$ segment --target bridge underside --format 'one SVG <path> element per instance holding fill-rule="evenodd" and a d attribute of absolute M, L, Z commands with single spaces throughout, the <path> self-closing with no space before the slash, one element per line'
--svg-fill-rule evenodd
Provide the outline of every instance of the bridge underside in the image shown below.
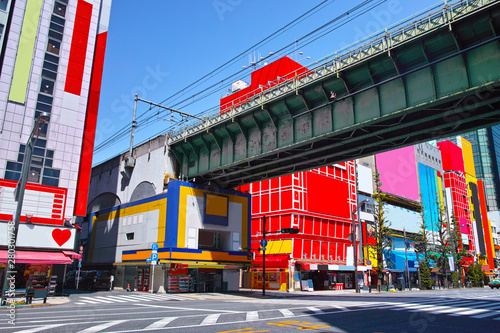
<path fill-rule="evenodd" d="M 316 80 L 313 73 L 299 88 L 282 91 L 278 97 L 249 108 L 243 113 L 209 126 L 204 130 L 170 144 L 180 164 L 181 176 L 199 183 L 210 184 L 223 188 L 232 188 L 240 185 L 332 164 L 365 156 L 500 123 L 500 45 L 497 37 L 500 30 L 500 6 L 494 5 L 426 33 L 412 41 L 376 54 L 364 61 Z M 332 91 L 337 97 L 332 99 Z"/>

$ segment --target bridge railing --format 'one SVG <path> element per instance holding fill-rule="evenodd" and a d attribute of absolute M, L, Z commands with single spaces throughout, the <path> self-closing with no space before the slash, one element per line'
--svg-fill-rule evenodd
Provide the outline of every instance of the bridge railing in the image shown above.
<path fill-rule="evenodd" d="M 262 106 L 266 103 L 294 90 L 297 91 L 302 87 L 336 74 L 361 62 L 388 51 L 419 36 L 429 33 L 467 15 L 493 3 L 499 0 L 460 0 L 450 3 L 444 1 L 415 14 L 384 29 L 347 46 L 319 60 L 322 63 L 306 71 L 299 69 L 264 85 L 244 96 L 239 97 L 233 105 L 228 105 L 213 110 L 213 114 L 208 114 L 203 121 L 198 120 L 192 121 L 179 130 L 170 133 L 171 142 L 179 141 L 190 135 L 209 128 L 219 122 L 233 117 L 257 106 Z M 283 82 L 283 77 L 290 78 Z"/>

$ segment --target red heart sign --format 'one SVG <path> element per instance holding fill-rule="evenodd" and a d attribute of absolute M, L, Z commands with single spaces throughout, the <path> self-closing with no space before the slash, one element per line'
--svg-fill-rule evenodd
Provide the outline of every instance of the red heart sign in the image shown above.
<path fill-rule="evenodd" d="M 52 237 L 56 243 L 60 246 L 61 246 L 67 242 L 71 237 L 71 231 L 67 229 L 54 229 L 52 232 Z"/>

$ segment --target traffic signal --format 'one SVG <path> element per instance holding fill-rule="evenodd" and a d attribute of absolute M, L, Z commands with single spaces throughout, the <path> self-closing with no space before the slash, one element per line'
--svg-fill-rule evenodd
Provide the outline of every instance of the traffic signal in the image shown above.
<path fill-rule="evenodd" d="M 296 228 L 283 228 L 285 229 L 281 229 L 281 233 L 294 234 L 296 234 L 300 232 L 300 229 Z"/>

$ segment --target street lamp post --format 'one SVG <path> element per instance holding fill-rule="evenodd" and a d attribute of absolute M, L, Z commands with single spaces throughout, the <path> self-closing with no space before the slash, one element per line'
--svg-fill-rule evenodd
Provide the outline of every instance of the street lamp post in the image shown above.
<path fill-rule="evenodd" d="M 32 155 L 35 144 L 42 129 L 44 124 L 49 121 L 50 117 L 49 113 L 43 112 L 36 121 L 35 125 L 31 133 L 25 148 L 25 155 L 23 161 L 20 178 L 15 190 L 15 200 L 17 201 L 17 205 L 14 217 L 14 223 L 13 230 L 9 227 L 8 239 L 9 249 L 13 249 L 15 252 L 15 248 L 22 209 L 25 190 L 29 173 Z M 14 268 L 13 264 L 9 265 L 10 260 L 9 258 L 6 267 L 6 274 L 5 276 L 2 297 L 5 297 L 5 291 L 9 289 L 9 280 L 7 276 L 8 270 Z M 14 272 L 13 270 L 9 272 Z"/>
<path fill-rule="evenodd" d="M 356 232 L 355 214 L 357 210 L 358 216 L 358 221 L 359 219 L 359 207 L 365 203 L 369 202 L 369 199 L 365 199 L 356 206 L 355 210 L 352 211 L 352 238 L 354 257 L 354 264 L 355 268 L 354 281 L 356 293 L 360 293 L 359 287 L 358 284 L 358 274 L 357 255 Z"/>

